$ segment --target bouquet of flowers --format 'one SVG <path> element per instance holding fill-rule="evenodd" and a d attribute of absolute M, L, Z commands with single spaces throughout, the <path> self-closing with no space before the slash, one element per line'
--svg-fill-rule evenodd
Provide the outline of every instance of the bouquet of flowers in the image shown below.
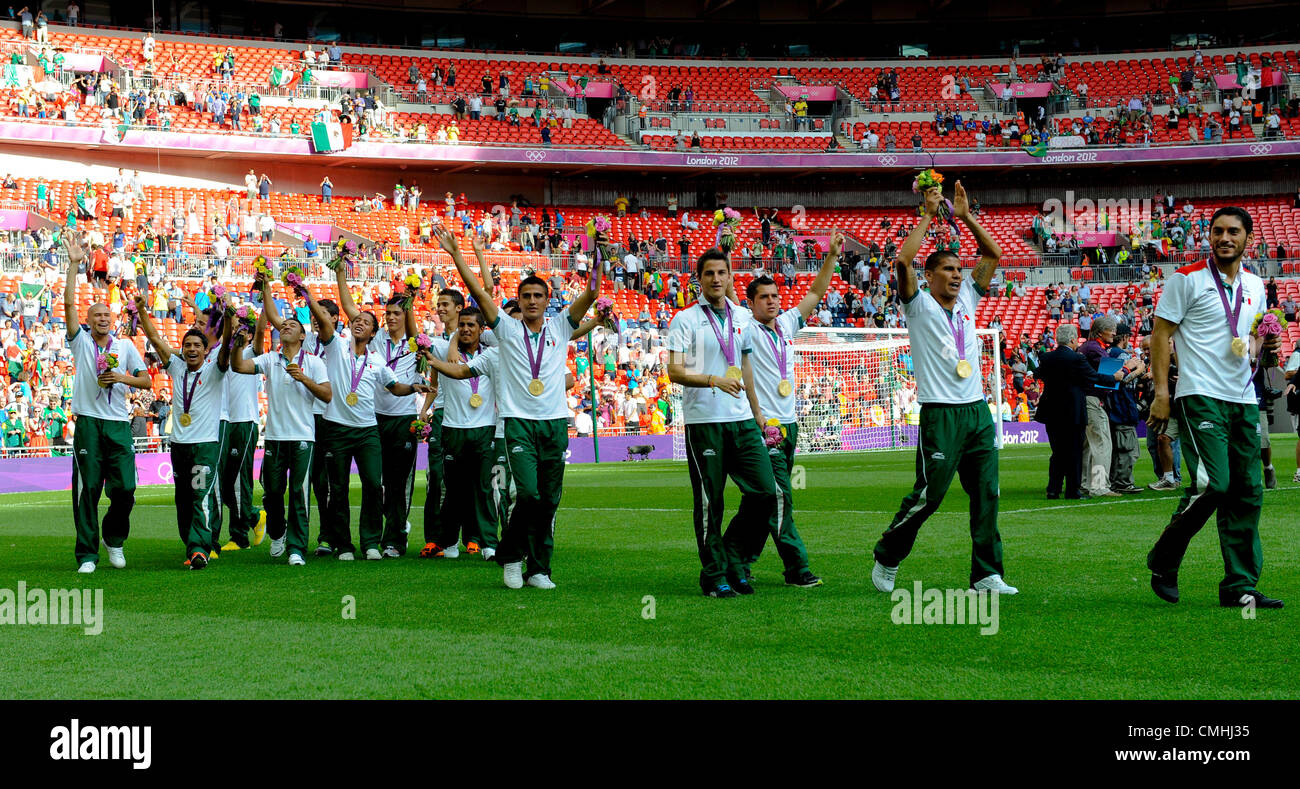
<path fill-rule="evenodd" d="M 604 261 L 609 256 L 606 248 L 609 242 L 608 235 L 612 228 L 609 218 L 604 214 L 594 216 L 585 226 L 586 233 L 591 242 L 592 264 L 590 274 L 593 285 L 598 282 L 599 277 L 604 269 Z"/>
<path fill-rule="evenodd" d="M 290 265 L 285 270 L 282 279 L 283 283 L 294 291 L 295 295 L 302 298 L 307 298 L 307 290 L 303 282 L 303 272 L 301 268 L 295 265 Z"/>
<path fill-rule="evenodd" d="M 432 339 L 427 333 L 422 333 L 415 337 L 410 339 L 409 344 L 409 348 L 410 352 L 418 354 L 416 362 L 416 369 L 418 374 L 424 375 L 429 370 L 430 366 L 428 360 L 424 357 L 424 352 L 430 350 L 432 346 Z"/>
<path fill-rule="evenodd" d="M 243 332 L 247 334 L 251 337 L 256 328 L 256 318 L 249 305 L 245 304 L 236 308 L 232 305 L 228 305 L 226 309 L 226 317 L 236 321 L 234 329 L 235 333 Z"/>
<path fill-rule="evenodd" d="M 922 171 L 915 176 L 912 186 L 912 191 L 917 194 L 922 194 L 933 187 L 942 190 L 944 176 L 935 169 L 931 168 Z M 959 232 L 952 202 L 946 198 L 942 198 L 940 206 L 940 217 L 949 229 L 940 240 L 946 246 L 950 240 L 955 240 L 955 235 Z"/>
<path fill-rule="evenodd" d="M 619 319 L 616 313 L 613 312 L 613 303 L 612 299 L 606 296 L 602 296 L 595 301 L 596 318 L 600 321 L 600 325 L 607 329 L 619 334 Z"/>
<path fill-rule="evenodd" d="M 98 355 L 96 362 L 96 367 L 97 375 L 101 375 L 118 367 L 119 361 L 117 354 L 111 352 Z M 107 388 L 104 384 L 100 383 L 101 387 Z"/>
<path fill-rule="evenodd" d="M 763 432 L 765 445 L 770 448 L 781 447 L 787 436 L 787 431 L 776 418 L 770 418 L 765 424 Z"/>
<path fill-rule="evenodd" d="M 1263 339 L 1282 335 L 1288 325 L 1284 312 L 1280 309 L 1274 308 L 1263 313 L 1255 318 L 1252 328 L 1252 333 Z M 1278 362 L 1277 353 L 1270 351 L 1266 351 L 1261 356 L 1260 365 L 1263 369 L 1277 366 Z"/>
<path fill-rule="evenodd" d="M 270 281 L 270 270 L 267 264 L 268 262 L 265 256 L 259 255 L 254 258 L 254 276 L 252 284 L 250 288 L 250 299 L 254 293 L 259 293 L 266 282 Z"/>
<path fill-rule="evenodd" d="M 326 264 L 331 270 L 336 271 L 340 270 L 340 267 L 348 264 L 354 259 L 357 253 L 357 249 L 355 243 L 341 236 L 334 246 L 334 255 Z"/>
<path fill-rule="evenodd" d="M 431 423 L 425 421 L 417 418 L 412 421 L 410 427 L 410 432 L 415 436 L 417 440 L 423 440 L 428 438 L 432 432 L 432 427 Z"/>
<path fill-rule="evenodd" d="M 735 232 L 741 222 L 741 216 L 739 212 L 727 206 L 726 208 L 716 210 L 713 216 L 713 223 L 715 227 L 715 245 L 725 253 L 729 254 L 736 244 L 736 237 Z"/>
<path fill-rule="evenodd" d="M 404 309 L 409 310 L 413 308 L 415 299 L 420 291 L 422 282 L 420 277 L 416 274 L 412 273 L 405 278 L 404 283 L 406 287 L 405 298 L 403 304 Z"/>

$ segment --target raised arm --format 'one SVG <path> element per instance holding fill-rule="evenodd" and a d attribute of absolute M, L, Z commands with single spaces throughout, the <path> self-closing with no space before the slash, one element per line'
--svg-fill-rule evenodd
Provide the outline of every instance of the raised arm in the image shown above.
<path fill-rule="evenodd" d="M 247 344 L 247 338 L 242 333 L 234 336 L 234 351 L 230 359 L 230 369 L 237 373 L 252 375 L 257 374 L 257 370 L 253 359 L 247 358 L 243 355 L 243 351 Z"/>
<path fill-rule="evenodd" d="M 809 292 L 800 301 L 797 306 L 802 316 L 805 320 L 810 316 L 827 292 L 843 246 L 844 238 L 843 234 L 837 231 L 832 234 L 828 251 L 816 277 L 811 285 Z M 902 287 L 900 276 L 900 288 Z"/>
<path fill-rule="evenodd" d="M 591 278 L 586 280 L 586 288 L 574 301 L 570 306 L 568 311 L 571 322 L 576 326 L 581 323 L 586 313 L 598 296 L 601 279 L 603 275 L 602 267 L 597 264 L 595 255 L 593 253 L 591 262 L 592 268 Z M 600 244 L 604 238 L 603 233 L 597 233 L 594 244 Z"/>
<path fill-rule="evenodd" d="M 141 326 L 150 343 L 157 353 L 164 368 L 169 364 L 170 358 L 175 352 L 159 333 L 147 308 L 146 297 L 138 293 L 135 297 L 135 302 Z"/>
<path fill-rule="evenodd" d="M 954 186 L 954 215 L 963 221 L 970 230 L 976 241 L 981 257 L 972 273 L 972 280 L 986 293 L 990 286 L 991 280 L 1001 258 L 1001 251 L 998 245 L 976 220 L 970 210 L 969 199 L 959 179 Z"/>
<path fill-rule="evenodd" d="M 64 304 L 66 327 L 66 335 L 69 340 L 73 339 L 80 330 L 80 322 L 76 304 L 76 281 L 79 265 L 87 259 L 87 246 L 88 242 L 84 233 L 74 232 L 66 232 L 63 239 L 68 258 L 64 296 Z"/>
<path fill-rule="evenodd" d="M 451 257 L 463 282 L 478 305 L 489 327 L 496 323 L 498 310 L 489 293 L 483 286 L 478 277 L 473 276 L 459 249 L 456 239 L 448 227 L 444 226 L 437 233 L 439 244 Z M 477 245 L 482 243 L 476 236 L 473 242 Z"/>
<path fill-rule="evenodd" d="M 472 247 L 477 261 L 479 265 L 480 281 L 485 291 L 490 294 L 494 290 L 494 285 L 490 265 L 486 259 L 484 246 L 482 237 L 476 234 L 472 239 Z"/>
<path fill-rule="evenodd" d="M 271 325 L 274 330 L 278 332 L 282 330 L 284 322 L 273 299 L 270 281 L 263 281 L 263 300 L 265 319 Z"/>
<path fill-rule="evenodd" d="M 311 312 L 316 318 L 317 322 L 320 327 L 320 331 L 318 337 L 322 344 L 327 343 L 335 336 L 335 329 L 333 320 L 327 311 L 314 299 L 308 294 L 307 298 L 308 306 Z"/>
<path fill-rule="evenodd" d="M 232 329 L 235 320 L 233 317 L 227 315 L 222 322 L 222 334 L 220 340 L 220 345 L 217 362 L 218 369 L 224 373 L 228 371 L 230 366 Z M 224 303 L 220 303 L 219 308 L 225 310 L 228 306 Z"/>
<path fill-rule="evenodd" d="M 941 188 L 937 186 L 926 190 L 925 195 L 925 210 L 915 227 L 905 240 L 895 261 L 896 276 L 900 299 L 904 302 L 910 301 L 917 293 L 916 277 L 912 267 L 912 262 L 923 244 L 931 222 L 938 215 L 943 198 Z"/>
<path fill-rule="evenodd" d="M 353 322 L 360 313 L 351 295 L 350 291 L 346 278 L 346 271 L 344 265 L 340 265 L 336 272 L 337 286 L 339 297 L 339 307 L 347 317 L 349 324 Z"/>
<path fill-rule="evenodd" d="M 415 313 L 414 300 L 412 300 L 411 305 L 404 308 L 404 324 L 405 332 L 407 337 L 415 337 L 418 332 L 418 328 Z"/>
<path fill-rule="evenodd" d="M 265 342 L 264 337 L 267 318 L 265 309 L 259 312 L 254 329 L 253 342 L 253 351 L 255 356 L 261 355 L 264 351 Z"/>

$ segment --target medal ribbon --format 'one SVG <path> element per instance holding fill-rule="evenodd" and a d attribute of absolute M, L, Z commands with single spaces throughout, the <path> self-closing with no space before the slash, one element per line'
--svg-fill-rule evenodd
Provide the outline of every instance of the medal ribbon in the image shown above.
<path fill-rule="evenodd" d="M 534 356 L 527 326 L 523 325 L 525 344 L 528 357 L 532 379 L 536 380 L 540 380 L 540 371 L 544 351 L 546 331 L 545 325 L 539 335 L 537 353 L 535 359 Z"/>
<path fill-rule="evenodd" d="M 960 312 L 955 310 L 953 314 L 948 317 L 950 328 L 957 352 L 959 361 L 964 361 L 966 358 L 965 327 L 963 317 Z"/>
<path fill-rule="evenodd" d="M 788 349 L 786 345 L 780 328 L 779 321 L 777 321 L 774 333 L 777 339 L 774 341 L 772 336 L 773 332 L 769 332 L 763 333 L 772 348 L 774 356 L 780 367 L 780 376 L 782 380 L 790 378 L 787 373 Z"/>
<path fill-rule="evenodd" d="M 1208 263 L 1216 287 L 1216 291 L 1220 298 L 1231 335 L 1235 339 L 1237 338 L 1239 319 L 1243 302 L 1244 286 L 1239 283 L 1235 297 L 1234 309 L 1230 310 L 1228 304 L 1228 300 L 1220 273 L 1215 265 Z"/>
<path fill-rule="evenodd" d="M 712 308 L 702 303 L 701 307 L 705 312 L 706 318 L 718 341 L 721 350 L 729 367 L 735 367 L 735 356 L 734 337 L 731 330 L 732 318 L 730 303 L 724 299 L 724 303 L 726 311 L 725 328 L 728 339 L 724 342 L 722 334 L 712 314 Z"/>
<path fill-rule="evenodd" d="M 468 379 L 469 384 L 473 394 L 478 394 L 479 384 L 479 376 L 475 376 Z M 464 352 L 465 359 L 464 364 L 468 365 L 474 356 L 474 352 Z"/>
<path fill-rule="evenodd" d="M 366 367 L 366 356 L 356 357 L 360 364 L 359 366 L 349 364 L 352 372 L 350 393 L 355 393 L 364 374 Z"/>
<path fill-rule="evenodd" d="M 405 356 L 409 355 L 409 351 L 400 354 L 396 357 L 391 356 L 391 352 L 394 345 L 390 337 L 387 341 L 386 352 L 386 365 L 395 371 L 397 363 Z"/>
<path fill-rule="evenodd" d="M 191 371 L 187 368 L 183 376 L 181 389 L 183 413 L 189 413 L 192 400 L 200 380 L 200 376 L 196 374 L 195 383 L 192 387 L 188 385 L 188 379 Z"/>

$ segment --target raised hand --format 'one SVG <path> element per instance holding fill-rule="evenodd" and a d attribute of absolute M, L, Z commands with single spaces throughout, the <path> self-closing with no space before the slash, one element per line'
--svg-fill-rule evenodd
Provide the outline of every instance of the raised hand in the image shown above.
<path fill-rule="evenodd" d="M 959 179 L 954 186 L 953 212 L 955 217 L 963 219 L 969 217 L 969 199 Z"/>
<path fill-rule="evenodd" d="M 926 215 L 932 218 L 936 218 L 940 216 L 943 204 L 942 188 L 939 186 L 934 186 L 925 190 L 924 196 L 925 200 L 925 211 Z"/>
<path fill-rule="evenodd" d="M 448 227 L 444 226 L 438 230 L 437 235 L 439 243 L 443 250 L 450 254 L 454 254 L 459 248 L 456 238 Z"/>
<path fill-rule="evenodd" d="M 838 257 L 841 253 L 844 241 L 844 233 L 835 230 L 830 238 L 828 255 Z"/>
<path fill-rule="evenodd" d="M 478 233 L 474 233 L 472 236 L 472 247 L 476 254 L 482 254 L 486 249 L 483 237 Z"/>
<path fill-rule="evenodd" d="M 75 270 L 81 263 L 87 259 L 89 243 L 87 234 L 77 231 L 66 231 L 63 236 L 63 243 L 68 256 L 69 266 Z"/>

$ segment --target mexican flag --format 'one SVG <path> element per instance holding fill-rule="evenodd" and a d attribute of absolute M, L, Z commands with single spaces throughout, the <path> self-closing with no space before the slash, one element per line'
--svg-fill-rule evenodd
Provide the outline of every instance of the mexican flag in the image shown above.
<path fill-rule="evenodd" d="M 290 86 L 298 79 L 299 75 L 291 69 L 276 65 L 272 68 L 269 79 L 270 85 L 274 87 L 286 87 Z"/>
<path fill-rule="evenodd" d="M 314 152 L 331 152 L 346 149 L 351 143 L 351 134 L 346 134 L 342 124 L 334 121 L 328 122 L 312 122 L 311 127 L 312 144 Z"/>

